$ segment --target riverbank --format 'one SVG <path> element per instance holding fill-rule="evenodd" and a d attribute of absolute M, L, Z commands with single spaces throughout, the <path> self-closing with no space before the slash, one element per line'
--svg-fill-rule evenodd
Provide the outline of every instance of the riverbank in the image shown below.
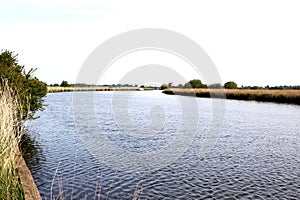
<path fill-rule="evenodd" d="M 64 92 L 84 91 L 134 91 L 140 89 L 137 87 L 52 87 L 48 86 L 47 88 L 47 92 L 49 93 Z"/>
<path fill-rule="evenodd" d="M 0 92 L 0 176 L 0 199 L 41 199 L 37 188 L 23 158 L 20 149 L 20 144 L 23 133 L 24 133 L 22 121 L 19 119 L 22 119 L 22 112 L 20 112 L 20 105 L 18 100 L 13 93 L 13 92 L 7 84 L 7 82 L 2 81 Z"/>
<path fill-rule="evenodd" d="M 47 87 L 47 91 L 48 93 L 65 92 L 84 91 L 137 91 L 144 90 L 146 91 L 150 90 L 154 90 L 158 88 L 148 87 L 143 88 L 135 87 L 61 87 L 57 86 L 53 87 L 54 86 L 49 86 Z"/>
<path fill-rule="evenodd" d="M 284 103 L 300 105 L 300 90 L 267 90 L 261 89 L 263 90 L 240 89 L 188 89 L 174 88 L 169 89 L 164 89 L 163 93 L 171 95 L 175 95 L 192 96 L 207 98 L 222 98 L 240 100 L 247 100 L 266 102 Z"/>
<path fill-rule="evenodd" d="M 35 183 L 31 173 L 22 155 L 18 155 L 15 161 L 15 165 L 17 170 L 18 176 L 20 179 L 21 184 L 23 188 L 24 194 L 26 200 L 42 200 L 41 196 Z"/>
<path fill-rule="evenodd" d="M 18 110 L 19 106 L 18 102 L 14 97 L 11 90 L 5 82 L 1 85 L 0 94 L 0 199 L 25 199 L 24 191 L 18 176 L 16 167 L 15 163 L 16 159 L 20 154 L 19 148 L 19 144 L 21 140 L 22 132 L 22 127 L 18 118 L 19 113 Z"/>

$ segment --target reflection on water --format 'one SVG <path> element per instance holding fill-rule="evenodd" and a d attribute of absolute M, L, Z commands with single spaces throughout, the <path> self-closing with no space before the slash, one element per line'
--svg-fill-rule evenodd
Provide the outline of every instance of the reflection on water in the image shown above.
<path fill-rule="evenodd" d="M 25 149 L 25 158 L 31 171 L 43 198 L 50 199 L 51 192 L 57 198 L 61 190 L 65 199 L 93 199 L 100 196 L 101 199 L 133 199 L 135 195 L 143 199 L 208 199 L 212 198 L 221 199 L 231 198 L 236 199 L 298 199 L 300 191 L 300 106 L 226 100 L 226 110 L 224 127 L 215 147 L 204 159 L 199 159 L 198 152 L 202 144 L 203 137 L 209 128 L 211 121 L 211 101 L 207 99 L 196 98 L 199 106 L 199 124 L 197 134 L 189 148 L 173 163 L 156 171 L 149 173 L 131 173 L 119 171 L 94 158 L 81 141 L 77 132 L 73 112 L 72 93 L 57 93 L 48 95 L 44 102 L 48 105 L 45 111 L 39 113 L 40 119 L 29 122 L 28 129 L 30 133 L 28 140 L 28 145 Z M 158 110 L 162 113 L 156 106 L 152 111 L 144 105 L 151 101 L 151 105 L 167 104 L 172 113 L 173 97 L 155 92 L 145 92 L 138 93 L 148 98 L 131 99 L 130 103 L 136 106 L 130 107 L 130 116 L 141 125 L 149 123 L 149 119 L 146 114 Z M 124 143 L 122 134 L 117 131 L 110 114 L 112 110 L 109 106 L 113 92 L 96 92 L 95 98 L 97 118 L 108 136 L 118 144 L 122 144 L 126 148 L 133 148 Z M 172 135 L 173 128 L 169 128 L 163 131 L 161 137 L 149 137 L 150 141 L 146 141 L 155 145 L 150 148 L 161 148 L 165 143 L 165 135 Z M 181 110 L 174 107 L 175 114 Z M 174 121 L 174 128 L 179 125 Z M 89 118 L 88 114 L 82 117 Z M 86 93 L 81 93 L 83 98 Z M 167 119 L 173 120 L 172 116 Z M 97 138 L 93 141 L 97 143 Z"/>
<path fill-rule="evenodd" d="M 26 162 L 28 166 L 30 166 L 31 173 L 36 174 L 40 173 L 42 169 L 42 165 L 44 164 L 46 160 L 46 156 L 44 155 L 42 146 L 39 144 L 38 140 L 35 139 L 34 136 L 27 132 L 24 132 L 26 133 L 22 136 L 21 149 L 23 157 Z"/>

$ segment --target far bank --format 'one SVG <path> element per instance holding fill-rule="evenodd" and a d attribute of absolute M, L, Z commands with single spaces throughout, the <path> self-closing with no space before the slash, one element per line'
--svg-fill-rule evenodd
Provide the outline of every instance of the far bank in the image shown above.
<path fill-rule="evenodd" d="M 272 90 L 262 89 L 258 90 L 248 89 L 190 89 L 174 88 L 164 89 L 163 93 L 171 95 L 175 95 L 192 96 L 206 98 L 222 98 L 240 100 L 267 102 L 283 103 L 300 105 L 300 90 Z"/>
<path fill-rule="evenodd" d="M 93 87 L 62 87 L 58 86 L 52 87 L 54 86 L 49 86 L 47 87 L 47 91 L 48 93 L 65 92 L 84 91 L 132 91 L 149 90 L 154 90 L 159 88 L 149 87 L 143 87 L 145 88 L 137 87 L 107 87 L 103 86 Z"/>

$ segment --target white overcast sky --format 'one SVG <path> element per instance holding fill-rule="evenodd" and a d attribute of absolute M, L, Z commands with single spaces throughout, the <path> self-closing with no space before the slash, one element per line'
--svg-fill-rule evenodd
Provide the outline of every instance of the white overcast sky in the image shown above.
<path fill-rule="evenodd" d="M 282 0 L 253 0 L 249 1 L 237 0 L 178 1 L 172 0 L 153 0 L 149 1 L 113 0 L 107 1 L 75 0 L 0 0 L 0 48 L 12 50 L 19 54 L 19 61 L 27 67 L 37 67 L 36 76 L 49 84 L 58 83 L 64 80 L 74 83 L 82 64 L 91 52 L 104 41 L 120 33 L 141 28 L 160 28 L 172 30 L 181 33 L 198 43 L 210 57 L 216 66 L 223 82 L 234 81 L 241 85 L 299 85 L 300 59 L 300 1 Z M 157 53 L 140 52 L 138 55 L 125 58 L 114 65 L 103 79 L 104 83 L 116 83 L 134 66 L 145 64 L 159 64 L 163 63 L 176 70 L 176 58 L 170 58 Z M 199 77 L 191 71 L 184 69 L 186 79 Z M 166 78 L 165 82 L 173 81 Z"/>

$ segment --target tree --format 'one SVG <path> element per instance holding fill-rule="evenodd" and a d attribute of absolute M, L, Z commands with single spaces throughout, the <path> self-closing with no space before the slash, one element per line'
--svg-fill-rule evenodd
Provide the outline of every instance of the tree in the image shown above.
<path fill-rule="evenodd" d="M 194 80 L 191 80 L 187 83 L 193 88 L 207 88 L 207 85 L 206 84 L 202 84 L 201 80 L 197 79 L 192 79 Z"/>
<path fill-rule="evenodd" d="M 163 90 L 167 89 L 168 87 L 168 85 L 166 84 L 162 84 L 164 85 L 161 85 L 160 89 Z"/>
<path fill-rule="evenodd" d="M 62 87 L 70 87 L 70 84 L 66 81 L 64 79 L 60 85 Z"/>
<path fill-rule="evenodd" d="M 184 86 L 182 84 L 178 84 L 177 88 L 178 87 L 179 88 L 183 88 Z"/>
<path fill-rule="evenodd" d="M 192 88 L 191 84 L 188 82 L 184 84 L 184 88 Z"/>
<path fill-rule="evenodd" d="M 0 84 L 2 84 L 2 81 L 7 81 L 8 85 L 11 87 L 18 98 L 18 102 L 20 103 L 21 110 L 19 110 L 19 116 L 23 118 L 23 119 L 28 118 L 33 118 L 34 113 L 38 110 L 43 110 L 43 98 L 47 92 L 47 85 L 43 82 L 36 78 L 33 74 L 36 69 L 31 68 L 27 73 L 24 66 L 19 64 L 17 57 L 18 55 L 11 51 L 6 50 L 2 50 L 0 54 Z"/>
<path fill-rule="evenodd" d="M 237 89 L 238 88 L 236 83 L 232 81 L 228 81 L 230 82 L 226 82 L 224 85 L 224 88 L 229 89 Z"/>
<path fill-rule="evenodd" d="M 190 84 L 192 88 L 199 88 L 203 85 L 202 84 L 201 80 L 197 79 L 192 79 L 194 80 L 190 80 L 189 83 Z"/>
<path fill-rule="evenodd" d="M 209 84 L 208 88 L 218 89 L 222 88 L 222 85 L 219 83 L 215 83 L 210 85 Z"/>

